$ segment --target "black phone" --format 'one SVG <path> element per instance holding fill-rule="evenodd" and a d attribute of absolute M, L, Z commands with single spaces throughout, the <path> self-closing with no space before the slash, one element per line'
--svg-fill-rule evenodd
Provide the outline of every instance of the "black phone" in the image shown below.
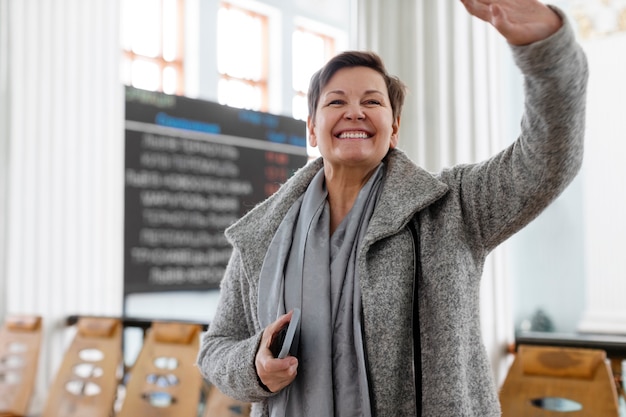
<path fill-rule="evenodd" d="M 294 308 L 290 322 L 285 325 L 277 332 L 273 336 L 270 346 L 270 350 L 275 358 L 284 358 L 289 354 L 292 349 L 295 335 L 300 323 L 300 318 L 301 312 L 299 308 Z M 292 355 L 296 353 L 294 348 L 292 354 Z"/>

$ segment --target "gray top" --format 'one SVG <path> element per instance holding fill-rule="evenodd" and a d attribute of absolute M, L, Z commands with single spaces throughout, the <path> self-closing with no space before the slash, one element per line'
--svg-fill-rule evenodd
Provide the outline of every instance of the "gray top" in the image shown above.
<path fill-rule="evenodd" d="M 384 160 L 387 167 L 379 202 L 374 212 L 357 259 L 361 282 L 364 337 L 374 416 L 415 416 L 412 333 L 412 308 L 414 267 L 413 242 L 407 223 L 414 217 L 419 218 L 422 268 L 422 280 L 418 284 L 422 373 L 422 415 L 426 417 L 500 416 L 497 391 L 481 336 L 479 308 L 479 290 L 484 261 L 489 252 L 536 217 L 574 178 L 582 164 L 587 73 L 586 59 L 565 17 L 564 26 L 548 39 L 525 46 L 511 46 L 515 60 L 525 77 L 526 102 L 520 137 L 510 146 L 482 163 L 459 165 L 433 175 L 418 167 L 400 150 L 391 150 Z M 253 403 L 252 416 L 268 415 L 264 400 L 271 395 L 259 385 L 253 361 L 263 332 L 257 316 L 259 274 L 268 245 L 286 212 L 303 192 L 324 161 L 318 159 L 302 168 L 272 196 L 252 210 L 225 232 L 234 249 L 221 286 L 221 297 L 216 316 L 204 337 L 197 362 L 203 375 L 229 396 Z"/>

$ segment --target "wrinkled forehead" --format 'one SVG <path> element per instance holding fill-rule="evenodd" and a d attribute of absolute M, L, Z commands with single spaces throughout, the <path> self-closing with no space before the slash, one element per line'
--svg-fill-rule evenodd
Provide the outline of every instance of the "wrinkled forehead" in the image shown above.
<path fill-rule="evenodd" d="M 346 67 L 336 71 L 320 89 L 320 96 L 337 95 L 344 95 L 346 96 L 355 95 L 378 94 L 384 97 L 388 97 L 388 89 L 384 77 L 380 73 L 373 69 L 366 67 Z"/>

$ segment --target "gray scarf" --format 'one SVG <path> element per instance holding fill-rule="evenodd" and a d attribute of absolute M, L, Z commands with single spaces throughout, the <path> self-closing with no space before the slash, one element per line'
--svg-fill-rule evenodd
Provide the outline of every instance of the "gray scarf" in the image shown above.
<path fill-rule="evenodd" d="M 259 294 L 258 314 L 263 328 L 294 307 L 299 307 L 302 312 L 298 349 L 299 367 L 297 376 L 293 383 L 269 399 L 270 417 L 328 416 L 345 417 L 371 417 L 371 411 L 361 324 L 361 297 L 356 262 L 358 249 L 366 231 L 380 192 L 383 174 L 382 162 L 359 194 L 351 210 L 329 239 L 330 218 L 323 168 L 318 172 L 303 195 L 289 210 L 270 243 L 259 278 Z"/>

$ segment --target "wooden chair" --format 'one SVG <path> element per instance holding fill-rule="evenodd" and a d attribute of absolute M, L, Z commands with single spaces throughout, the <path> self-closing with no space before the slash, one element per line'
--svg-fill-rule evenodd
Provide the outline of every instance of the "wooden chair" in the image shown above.
<path fill-rule="evenodd" d="M 123 403 L 117 417 L 135 417 L 140 416 L 163 417 L 197 417 L 203 381 L 195 362 L 198 353 L 201 325 L 176 322 L 154 322 L 148 331 L 140 352 L 130 372 Z"/>
<path fill-rule="evenodd" d="M 118 385 L 122 360 L 122 322 L 118 319 L 112 318 L 84 317 L 79 319 L 76 325 L 76 334 L 65 354 L 63 360 L 49 391 L 43 412 L 41 417 L 109 417 L 112 413 Z"/>
<path fill-rule="evenodd" d="M 0 417 L 23 416 L 27 414 L 35 382 L 42 337 L 42 317 L 35 315 L 10 315 L 0 330 Z"/>
<path fill-rule="evenodd" d="M 500 397 L 503 417 L 533 416 L 538 417 L 581 417 L 585 416 L 602 417 L 619 417 L 616 385 L 604 350 L 520 345 L 513 363 L 501 388 Z"/>

